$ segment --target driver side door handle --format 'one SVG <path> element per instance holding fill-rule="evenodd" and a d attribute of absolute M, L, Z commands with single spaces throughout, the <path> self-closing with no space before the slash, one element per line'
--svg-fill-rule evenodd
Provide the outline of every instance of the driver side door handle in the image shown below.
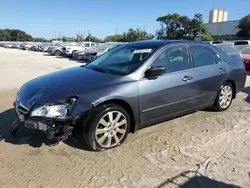
<path fill-rule="evenodd" d="M 193 79 L 193 77 L 191 76 L 183 76 L 185 77 L 181 80 L 185 81 L 189 81 Z"/>
<path fill-rule="evenodd" d="M 226 72 L 226 69 L 220 68 L 219 71 L 219 73 L 222 73 Z"/>

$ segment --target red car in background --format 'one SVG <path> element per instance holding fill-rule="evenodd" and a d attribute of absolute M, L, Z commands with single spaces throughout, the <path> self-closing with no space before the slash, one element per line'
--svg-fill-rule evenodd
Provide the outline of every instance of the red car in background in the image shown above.
<path fill-rule="evenodd" d="M 250 69 L 250 46 L 245 46 L 247 47 L 242 48 L 240 51 L 241 56 L 246 69 Z"/>

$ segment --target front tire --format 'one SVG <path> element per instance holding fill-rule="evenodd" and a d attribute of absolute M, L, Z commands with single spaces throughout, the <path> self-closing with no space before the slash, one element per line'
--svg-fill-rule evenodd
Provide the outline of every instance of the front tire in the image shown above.
<path fill-rule="evenodd" d="M 58 49 L 55 53 L 55 56 L 60 56 L 61 54 L 61 53 Z"/>
<path fill-rule="evenodd" d="M 100 151 L 110 149 L 118 146 L 122 144 L 125 140 L 129 132 L 130 128 L 130 118 L 128 112 L 122 107 L 118 105 L 114 104 L 106 104 L 100 106 L 93 110 L 92 114 L 89 120 L 86 124 L 84 131 L 84 137 L 86 142 L 91 149 L 96 151 Z"/>
<path fill-rule="evenodd" d="M 232 102 L 233 98 L 233 88 L 232 84 L 227 82 L 222 85 L 217 97 L 214 104 L 214 108 L 218 111 L 223 111 L 227 110 L 230 106 Z"/>

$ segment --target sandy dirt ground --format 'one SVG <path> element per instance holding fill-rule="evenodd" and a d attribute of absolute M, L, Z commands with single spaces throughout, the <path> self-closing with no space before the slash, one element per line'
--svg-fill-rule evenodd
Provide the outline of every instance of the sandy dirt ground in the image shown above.
<path fill-rule="evenodd" d="M 101 187 L 142 188 L 154 187 L 159 188 L 173 188 L 177 187 L 186 188 L 212 188 L 219 187 L 230 188 L 234 186 L 249 188 L 250 184 L 250 76 L 248 77 L 245 90 L 238 94 L 231 107 L 225 112 L 220 113 L 209 110 L 204 110 L 140 130 L 134 134 L 130 134 L 124 144 L 117 148 L 99 153 L 88 151 L 86 146 L 77 137 L 71 137 L 67 140 L 55 146 L 48 145 L 44 135 L 39 132 L 25 129 L 21 129 L 16 138 L 10 137 L 9 132 L 11 124 L 15 118 L 15 112 L 12 105 L 17 91 L 22 84 L 31 79 L 47 73 L 68 67 L 80 65 L 67 59 L 47 56 L 41 53 L 7 49 L 0 49 L 0 188 L 25 188 L 29 187 L 40 188 L 53 188 L 92 187 L 97 188 Z"/>

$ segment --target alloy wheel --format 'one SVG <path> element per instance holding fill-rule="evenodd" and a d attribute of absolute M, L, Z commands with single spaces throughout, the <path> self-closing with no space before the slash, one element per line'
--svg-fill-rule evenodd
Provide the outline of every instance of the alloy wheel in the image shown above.
<path fill-rule="evenodd" d="M 116 111 L 109 111 L 111 112 L 107 112 L 99 121 L 96 128 L 95 134 L 95 138 L 98 144 L 103 147 L 106 148 L 110 148 L 119 145 L 122 140 L 126 134 L 128 125 L 127 124 L 127 120 L 125 116 L 122 112 Z"/>
<path fill-rule="evenodd" d="M 219 98 L 219 103 L 221 107 L 221 108 L 226 109 L 231 103 L 233 95 L 232 87 L 229 85 L 225 85 L 221 90 L 221 92 Z"/>

